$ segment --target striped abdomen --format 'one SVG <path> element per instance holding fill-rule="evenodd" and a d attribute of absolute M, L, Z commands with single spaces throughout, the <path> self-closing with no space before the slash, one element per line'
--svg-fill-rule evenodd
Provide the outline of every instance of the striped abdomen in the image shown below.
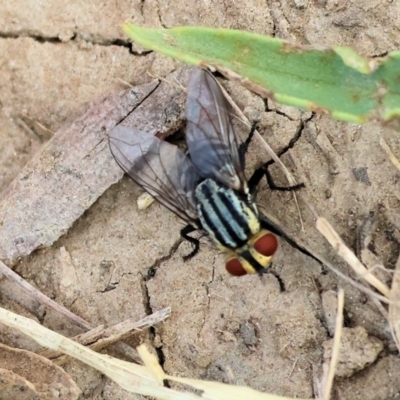
<path fill-rule="evenodd" d="M 257 209 L 255 203 L 248 204 L 237 196 L 235 191 L 219 184 L 211 179 L 206 179 L 198 185 L 195 192 L 199 217 L 203 227 L 217 243 L 227 248 L 234 249 L 241 247 L 247 243 L 248 239 L 260 230 L 260 224 Z"/>

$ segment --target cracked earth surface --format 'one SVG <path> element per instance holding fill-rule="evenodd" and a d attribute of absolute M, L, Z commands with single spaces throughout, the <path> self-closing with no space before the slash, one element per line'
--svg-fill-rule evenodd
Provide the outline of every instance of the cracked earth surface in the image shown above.
<path fill-rule="evenodd" d="M 339 280 L 313 260 L 282 241 L 273 266 L 284 285 L 283 292 L 276 276 L 233 278 L 225 274 L 223 258 L 206 239 L 201 239 L 201 250 L 196 257 L 184 263 L 181 258 L 191 250 L 180 238 L 181 221 L 157 204 L 139 212 L 135 201 L 143 191 L 125 177 L 100 198 L 54 246 L 36 252 L 19 263 L 14 269 L 45 293 L 94 325 L 113 324 L 134 316 L 138 318 L 169 305 L 172 309 L 171 319 L 128 339 L 132 347 L 144 342 L 156 351 L 165 370 L 170 374 L 234 383 L 277 394 L 309 398 L 314 395 L 313 371 L 323 358 L 324 345 L 331 335 L 327 314 L 329 295 L 338 288 Z M 49 0 L 0 4 L 0 194 L 32 156 L 65 121 L 73 120 L 85 103 L 105 94 L 126 88 L 124 82 L 136 85 L 152 80 L 147 72 L 162 77 L 179 67 L 179 63 L 129 43 L 117 26 L 125 18 L 146 26 L 202 25 L 243 29 L 272 35 L 302 44 L 347 45 L 366 56 L 380 56 L 400 47 L 400 3 L 387 1 L 271 1 L 251 0 L 245 3 L 219 1 L 215 3 L 168 1 L 70 2 L 63 4 Z M 398 238 L 400 203 L 398 192 L 399 176 L 378 144 L 382 136 L 399 158 L 400 146 L 396 132 L 371 124 L 362 126 L 335 121 L 328 116 L 295 109 L 263 99 L 230 82 L 223 83 L 247 118 L 258 123 L 259 131 L 301 183 L 317 213 L 327 218 L 350 247 L 356 248 L 358 228 L 372 210 L 375 216 L 373 235 L 374 251 L 387 267 L 393 267 L 399 253 Z M 334 392 L 336 398 L 377 400 L 395 398 L 400 392 L 400 361 L 393 349 L 387 323 L 369 298 L 347 284 L 340 283 L 346 290 L 345 311 L 347 328 L 364 328 L 369 336 L 383 345 L 373 361 L 337 380 Z M 299 202 L 304 230 L 291 193 L 271 192 L 264 181 L 260 186 L 258 200 L 262 209 L 276 217 L 292 236 L 300 238 L 312 248 L 332 260 L 344 273 L 350 270 L 338 260 L 314 228 L 314 220 L 307 207 Z M 141 397 L 125 392 L 99 373 L 76 362 L 69 362 L 65 367 L 82 390 L 82 399 L 137 399 Z M 48 327 L 69 336 L 81 331 L 40 307 L 32 315 L 2 296 L 2 306 L 35 318 Z M 256 140 L 249 148 L 247 175 L 259 164 L 270 159 Z M 3 333 L 1 342 L 33 350 L 38 348 L 32 341 Z M 275 164 L 269 168 L 278 185 L 287 185 L 283 174 Z M 237 129 L 244 134 L 243 127 L 237 122 Z M 71 255 L 66 263 L 64 251 Z"/>

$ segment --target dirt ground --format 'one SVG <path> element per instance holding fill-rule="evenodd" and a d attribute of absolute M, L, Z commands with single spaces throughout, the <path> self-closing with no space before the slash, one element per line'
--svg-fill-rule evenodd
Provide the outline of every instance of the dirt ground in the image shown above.
<path fill-rule="evenodd" d="M 111 325 L 135 316 L 139 319 L 166 306 L 172 307 L 171 317 L 153 330 L 137 334 L 127 341 L 133 346 L 145 342 L 157 351 L 163 367 L 169 374 L 246 385 L 265 392 L 302 398 L 312 398 L 315 394 L 313 379 L 332 337 L 332 319 L 339 285 L 345 289 L 345 322 L 349 359 L 335 382 L 333 398 L 344 399 L 383 400 L 400 396 L 400 360 L 393 344 L 387 322 L 371 299 L 281 240 L 274 267 L 284 284 L 283 292 L 276 277 L 270 273 L 261 280 L 257 276 L 229 277 L 225 271 L 223 257 L 203 238 L 199 255 L 184 263 L 182 258 L 191 248 L 179 238 L 180 220 L 157 203 L 142 211 L 137 210 L 136 199 L 143 191 L 124 176 L 120 182 L 110 187 L 51 248 L 36 251 L 16 264 L 13 269 L 46 294 L 95 326 L 102 324 Z M 271 35 L 301 44 L 348 45 L 364 56 L 377 57 L 400 48 L 400 2 L 388 0 L 358 1 L 330 0 L 298 0 L 229 2 L 127 0 L 112 2 L 17 1 L 0 3 L 0 196 L 24 166 L 62 124 L 73 119 L 84 104 L 106 94 L 125 89 L 124 81 L 136 86 L 154 79 L 146 72 L 163 77 L 183 65 L 130 43 L 119 29 L 119 23 L 127 19 L 148 27 L 170 27 L 185 25 L 236 28 Z M 356 250 L 360 229 L 373 211 L 371 249 L 387 268 L 393 269 L 399 255 L 400 199 L 398 188 L 400 176 L 380 146 L 380 138 L 384 138 L 396 155 L 400 157 L 398 133 L 375 124 L 357 125 L 332 120 L 329 116 L 302 111 L 265 100 L 225 80 L 226 89 L 248 117 L 258 119 L 262 136 L 276 151 L 287 150 L 281 159 L 299 180 L 317 213 L 328 220 L 352 249 Z M 332 261 L 343 272 L 352 275 L 348 267 L 340 261 L 314 228 L 315 220 L 308 207 L 299 202 L 303 230 L 292 194 L 270 191 L 264 184 L 258 198 L 260 205 L 277 218 L 289 233 Z M 81 399 L 138 399 L 143 397 L 127 393 L 98 372 L 78 362 L 69 362 L 64 367 L 82 390 Z M 69 337 L 81 331 L 41 307 L 31 314 L 2 294 L 0 305 L 33 318 Z M 24 337 L 3 330 L 1 343 L 34 351 L 39 346 Z M 270 169 L 278 184 L 286 184 L 280 168 L 274 166 Z M 254 142 L 249 156 L 260 151 Z M 296 143 L 288 150 L 288 143 L 294 138 Z M 65 250 L 71 256 L 65 263 Z"/>

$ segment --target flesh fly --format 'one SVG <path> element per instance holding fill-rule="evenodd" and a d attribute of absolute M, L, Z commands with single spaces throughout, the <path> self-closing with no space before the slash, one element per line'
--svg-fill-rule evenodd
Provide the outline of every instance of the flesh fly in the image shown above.
<path fill-rule="evenodd" d="M 244 173 L 246 151 L 251 139 L 252 131 L 247 140 L 239 145 L 231 120 L 231 109 L 216 80 L 209 72 L 201 69 L 195 69 L 190 76 L 187 91 L 186 115 L 187 119 L 186 138 L 188 151 L 185 155 L 174 145 L 129 127 L 120 125 L 113 129 L 109 137 L 110 150 L 117 163 L 133 180 L 163 205 L 188 224 L 180 232 L 182 237 L 193 244 L 194 249 L 186 258 L 192 257 L 199 249 L 199 240 L 188 235 L 197 230 L 209 235 L 226 257 L 226 268 L 229 273 L 236 276 L 267 272 L 278 246 L 276 235 L 282 233 L 276 226 L 260 215 L 255 200 L 256 187 L 264 175 L 270 178 L 266 168 L 257 169 L 248 181 Z M 274 187 L 283 190 L 289 189 Z"/>

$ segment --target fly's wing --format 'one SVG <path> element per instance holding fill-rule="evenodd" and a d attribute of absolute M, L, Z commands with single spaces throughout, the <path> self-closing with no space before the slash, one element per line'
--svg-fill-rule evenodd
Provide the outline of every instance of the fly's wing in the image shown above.
<path fill-rule="evenodd" d="M 126 126 L 118 126 L 109 133 L 109 147 L 114 158 L 119 165 L 136 183 L 142 187 L 158 201 L 185 221 L 196 227 L 198 218 L 194 195 L 195 188 L 200 178 L 189 157 L 183 154 L 177 147 L 148 134 L 144 134 Z"/>
<path fill-rule="evenodd" d="M 187 90 L 188 94 L 186 108 L 187 126 L 186 137 L 190 155 L 193 163 L 201 175 L 205 178 L 211 178 L 227 186 L 239 191 L 247 191 L 247 184 L 244 174 L 244 168 L 239 156 L 238 141 L 231 122 L 231 108 L 214 77 L 210 73 L 200 69 L 195 69 L 190 76 Z"/>

